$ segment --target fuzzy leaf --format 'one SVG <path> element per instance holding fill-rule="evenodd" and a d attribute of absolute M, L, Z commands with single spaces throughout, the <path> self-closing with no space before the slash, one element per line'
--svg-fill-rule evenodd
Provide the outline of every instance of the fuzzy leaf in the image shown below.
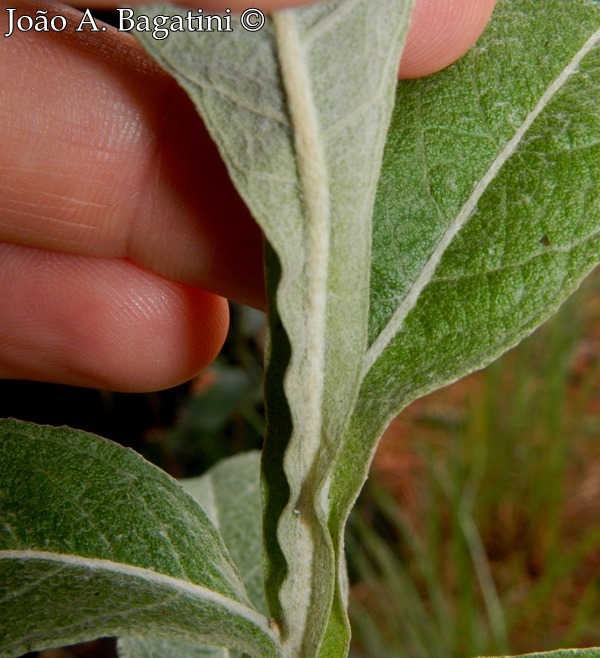
<path fill-rule="evenodd" d="M 378 438 L 388 421 L 411 400 L 480 368 L 522 339 L 549 316 L 575 288 L 600 258 L 600 3 L 589 0 L 547 0 L 542 11 L 537 0 L 500 0 L 491 22 L 477 46 L 449 70 L 425 80 L 400 83 L 377 196 L 374 226 L 369 349 L 363 367 L 363 380 L 344 449 L 335 468 L 330 521 L 331 533 L 342 541 L 343 524 L 366 475 Z"/>
<path fill-rule="evenodd" d="M 432 79 L 400 84 L 377 195 L 373 227 L 369 222 L 373 173 L 385 110 L 385 73 L 374 81 L 376 43 L 392 73 L 399 49 L 380 44 L 399 44 L 406 21 L 393 24 L 391 3 L 381 3 L 375 16 L 371 6 L 358 0 L 281 13 L 253 42 L 244 32 L 240 38 L 190 41 L 179 49 L 173 41 L 148 44 L 164 67 L 173 72 L 195 100 L 222 151 L 232 177 L 266 234 L 271 310 L 271 346 L 267 385 L 270 433 L 264 450 L 266 575 L 271 613 L 282 618 L 286 645 L 292 653 L 339 655 L 343 652 L 343 573 L 339 567 L 336 585 L 331 580 L 332 562 L 340 557 L 346 517 L 365 477 L 378 438 L 390 418 L 412 399 L 486 364 L 528 334 L 554 310 L 597 262 L 600 249 L 598 142 L 600 4 L 591 0 L 548 0 L 542 13 L 536 0 L 500 0 L 494 19 L 477 48 L 459 64 Z M 365 286 L 370 274 L 367 334 Z M 363 244 L 372 234 L 372 255 Z"/>
<path fill-rule="evenodd" d="M 150 634 L 208 645 L 231 646 L 256 657 L 280 655 L 276 636 L 270 631 L 267 619 L 252 608 L 238 574 L 216 530 L 197 503 L 172 479 L 131 451 L 92 435 L 64 428 L 42 427 L 14 421 L 0 421 L 0 657 L 9 658 L 36 649 L 87 640 L 103 635 Z"/>
<path fill-rule="evenodd" d="M 262 528 L 260 486 L 260 452 L 252 451 L 221 461 L 203 476 L 180 481 L 184 489 L 197 500 L 217 529 L 227 548 L 242 578 L 246 590 L 256 610 L 266 615 L 268 614 L 264 591 L 264 581 L 262 563 Z"/>
<path fill-rule="evenodd" d="M 282 337 L 272 342 L 269 390 L 269 430 L 264 452 L 266 567 L 267 594 L 271 611 L 281 622 L 287 652 L 308 657 L 319 653 L 334 595 L 336 558 L 326 524 L 330 473 L 354 402 L 367 341 L 372 207 L 392 104 L 395 76 L 412 0 L 380 0 L 375 11 L 369 0 L 335 0 L 310 7 L 278 12 L 260 32 L 248 33 L 236 24 L 232 33 L 174 34 L 160 43 L 148 36 L 140 36 L 147 50 L 176 77 L 195 102 L 220 149 L 235 184 L 264 231 L 269 244 L 272 334 Z M 340 617 L 336 633 L 346 635 L 341 645 L 347 645 L 347 623 Z M 175 13 L 161 6 L 154 13 Z"/>
<path fill-rule="evenodd" d="M 204 647 L 197 644 L 177 639 L 169 639 L 146 636 L 132 636 L 118 639 L 118 650 L 119 658 L 241 658 L 242 654 L 234 650 L 223 648 Z"/>
<path fill-rule="evenodd" d="M 600 259 L 600 122 L 597 109 L 600 103 L 600 4 L 589 0 L 550 0 L 542 10 L 535 0 L 499 0 L 491 22 L 475 48 L 450 69 L 428 79 L 399 83 L 377 196 L 374 216 L 369 339 L 359 397 L 334 472 L 330 493 L 330 533 L 337 545 L 342 545 L 345 522 L 366 476 L 379 438 L 390 419 L 412 400 L 480 368 L 520 341 L 556 309 Z M 338 593 L 333 610 L 341 616 L 344 604 Z"/>
<path fill-rule="evenodd" d="M 247 592 L 256 609 L 264 614 L 268 614 L 265 600 L 262 561 L 262 528 L 260 493 L 260 453 L 255 451 L 238 455 L 220 462 L 203 476 L 180 481 L 185 490 L 196 499 L 219 532 L 241 576 Z M 163 658 L 167 656 L 175 658 L 239 658 L 239 652 L 230 649 L 206 647 L 176 639 L 166 639 L 146 636 L 142 637 L 123 637 L 119 641 L 119 658 Z"/>
<path fill-rule="evenodd" d="M 378 416 L 394 414 L 401 404 L 479 368 L 522 339 L 555 310 L 600 258 L 600 120 L 597 110 L 600 97 L 600 3 L 587 0 L 550 0 L 541 12 L 536 0 L 505 0 L 498 5 L 492 22 L 477 47 L 445 74 L 429 79 L 400 85 L 376 204 L 371 292 L 370 345 L 364 364 L 363 398 L 377 399 Z"/>

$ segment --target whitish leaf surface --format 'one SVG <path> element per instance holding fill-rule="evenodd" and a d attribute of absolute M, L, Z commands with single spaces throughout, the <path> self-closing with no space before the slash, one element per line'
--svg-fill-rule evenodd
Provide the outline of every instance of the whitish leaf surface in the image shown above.
<path fill-rule="evenodd" d="M 552 313 L 600 258 L 600 3 L 586 0 L 548 0 L 542 9 L 536 0 L 500 0 L 488 29 L 474 50 L 447 71 L 426 80 L 400 83 L 377 196 L 374 225 L 369 348 L 363 366 L 363 381 L 344 452 L 339 457 L 333 487 L 332 533 L 341 538 L 343 523 L 368 468 L 378 436 L 391 417 L 414 398 L 479 368 L 519 341 Z"/>
<path fill-rule="evenodd" d="M 262 529 L 260 475 L 260 452 L 254 451 L 241 454 L 220 462 L 203 476 L 180 481 L 184 488 L 196 499 L 215 526 L 224 542 L 240 574 L 247 593 L 255 609 L 267 616 L 268 612 L 264 589 L 264 580 L 262 564 Z"/>
<path fill-rule="evenodd" d="M 248 452 L 220 462 L 203 476 L 180 481 L 185 490 L 195 498 L 214 525 L 224 542 L 241 576 L 249 597 L 257 610 L 267 615 L 262 564 L 262 525 L 260 491 L 260 452 Z M 239 658 L 239 652 L 230 649 L 206 647 L 176 639 L 146 637 L 123 637 L 119 641 L 119 658 L 163 658 L 167 656 L 177 658 Z"/>
<path fill-rule="evenodd" d="M 264 232 L 275 255 L 271 260 L 272 317 L 273 333 L 282 337 L 272 341 L 269 393 L 271 414 L 264 458 L 266 502 L 265 533 L 267 540 L 267 592 L 271 610 L 282 624 L 287 651 L 308 657 L 316 654 L 321 646 L 334 594 L 334 551 L 326 525 L 330 469 L 340 444 L 356 394 L 367 343 L 372 208 L 393 98 L 395 75 L 412 2 L 408 0 L 380 0 L 375 11 L 369 0 L 335 0 L 312 7 L 277 13 L 260 32 L 248 33 L 236 24 L 232 33 L 174 34 L 161 42 L 142 36 L 146 48 L 180 81 L 197 105 L 219 147 L 235 183 Z M 161 6 L 154 13 L 173 12 Z M 277 333 L 276 322 L 280 321 L 284 331 Z"/>
<path fill-rule="evenodd" d="M 208 645 L 231 646 L 254 656 L 279 656 L 278 643 L 265 618 L 251 607 L 239 576 L 215 528 L 193 498 L 184 492 L 177 482 L 133 452 L 95 436 L 64 428 L 41 427 L 14 421 L 0 421 L 0 656 L 7 658 L 40 648 L 85 640 L 104 635 L 150 634 Z"/>
<path fill-rule="evenodd" d="M 167 639 L 150 636 L 132 636 L 120 638 L 118 642 L 118 652 L 119 658 L 241 658 L 243 654 L 235 650 L 217 647 L 206 647 L 199 644 L 171 638 Z"/>

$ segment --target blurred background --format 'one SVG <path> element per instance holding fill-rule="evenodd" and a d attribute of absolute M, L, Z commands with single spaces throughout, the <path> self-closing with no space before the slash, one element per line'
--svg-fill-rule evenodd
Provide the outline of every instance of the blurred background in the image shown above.
<path fill-rule="evenodd" d="M 491 366 L 412 404 L 393 422 L 382 441 L 370 477 L 351 518 L 346 534 L 351 588 L 350 614 L 353 631 L 352 658 L 464 658 L 600 645 L 600 273 L 598 269 L 547 325 Z M 245 307 L 233 306 L 230 336 L 217 362 L 188 384 L 154 394 L 123 394 L 28 382 L 0 382 L 0 416 L 88 430 L 133 448 L 177 478 L 200 474 L 224 457 L 261 446 L 264 427 L 262 388 L 265 316 Z M 26 658 L 114 658 L 115 640 L 105 639 L 76 647 L 29 654 Z M 99 17 L 110 23 L 110 12 L 98 12 Z"/>

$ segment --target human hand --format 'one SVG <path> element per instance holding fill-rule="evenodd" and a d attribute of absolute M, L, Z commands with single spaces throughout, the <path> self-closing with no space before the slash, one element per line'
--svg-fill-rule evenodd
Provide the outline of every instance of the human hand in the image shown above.
<path fill-rule="evenodd" d="M 223 164 L 189 100 L 176 84 L 153 64 L 131 36 L 111 30 L 105 33 L 18 33 L 3 41 L 0 51 L 0 117 L 0 295 L 4 302 L 0 334 L 0 376 L 50 381 L 118 390 L 156 390 L 187 380 L 211 362 L 220 349 L 228 327 L 227 296 L 259 307 L 263 302 L 261 235 L 228 179 Z M 494 0 L 418 0 L 400 70 L 404 77 L 417 77 L 447 66 L 472 45 L 488 20 Z M 251 4 L 266 11 L 290 3 L 285 0 L 267 0 Z M 109 0 L 83 0 L 85 8 L 119 6 Z M 21 11 L 40 9 L 43 1 L 26 0 L 19 5 Z M 201 3 L 207 13 L 223 6 L 222 0 Z M 247 7 L 247 0 L 230 0 L 231 10 Z M 0 0 L 0 16 L 13 3 Z"/>

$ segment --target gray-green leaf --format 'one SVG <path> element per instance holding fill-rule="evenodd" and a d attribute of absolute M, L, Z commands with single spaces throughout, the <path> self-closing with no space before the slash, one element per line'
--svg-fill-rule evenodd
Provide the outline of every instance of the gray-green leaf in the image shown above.
<path fill-rule="evenodd" d="M 280 321 L 286 337 L 272 342 L 269 392 L 282 388 L 286 395 L 269 395 L 270 420 L 264 458 L 266 513 L 267 593 L 272 613 L 279 618 L 288 655 L 316 656 L 322 643 L 334 595 L 336 555 L 327 528 L 329 476 L 356 396 L 367 342 L 372 209 L 392 103 L 396 73 L 412 0 L 380 0 L 376 8 L 367 0 L 332 0 L 307 8 L 277 12 L 260 32 L 246 33 L 237 23 L 232 34 L 175 34 L 161 42 L 142 36 L 145 47 L 176 77 L 195 102 L 220 149 L 235 184 L 264 231 L 274 255 L 271 261 L 272 320 Z M 339 632 L 347 635 L 344 619 L 339 618 Z M 174 13 L 162 6 L 154 13 Z"/>
<path fill-rule="evenodd" d="M 268 620 L 251 606 L 238 574 L 217 531 L 196 502 L 172 479 L 131 451 L 95 436 L 64 428 L 41 427 L 15 421 L 0 421 L 0 656 L 7 658 L 40 648 L 86 640 L 103 635 L 147 634 L 208 645 L 229 646 L 257 657 L 279 655 L 278 639 L 269 627 Z"/>
<path fill-rule="evenodd" d="M 600 4 L 589 0 L 550 0 L 542 12 L 536 0 L 500 0 L 488 28 L 475 48 L 449 70 L 427 79 L 400 83 L 377 196 L 374 219 L 369 338 L 360 393 L 332 479 L 329 527 L 333 539 L 342 545 L 345 522 L 365 478 L 379 437 L 390 419 L 415 398 L 483 366 L 523 338 L 553 312 L 600 259 L 600 119 L 600 67 L 599 54 Z M 340 615 L 343 603 L 337 598 L 336 607 Z"/>
<path fill-rule="evenodd" d="M 183 486 L 199 503 L 217 529 L 238 569 L 248 594 L 256 609 L 267 615 L 262 564 L 262 529 L 260 486 L 260 452 L 253 451 L 221 461 L 203 476 L 180 481 Z M 240 653 L 232 649 L 205 647 L 178 639 L 166 639 L 147 636 L 122 637 L 119 641 L 119 658 L 162 658 L 166 656 L 176 658 L 239 658 Z"/>
<path fill-rule="evenodd" d="M 149 636 L 130 636 L 119 639 L 118 644 L 119 658 L 241 658 L 242 654 L 237 651 L 225 648 L 207 647 L 177 639 L 168 639 Z"/>
<path fill-rule="evenodd" d="M 268 612 L 264 590 L 264 581 L 262 563 L 262 529 L 260 475 L 260 452 L 254 451 L 241 454 L 220 462 L 203 476 L 180 481 L 184 488 L 196 499 L 216 527 L 228 550 L 242 578 L 246 591 L 256 610 L 268 616 Z"/>
<path fill-rule="evenodd" d="M 386 104 L 410 3 L 381 2 L 376 9 L 360 0 L 347 0 L 277 16 L 256 39 L 244 33 L 145 44 L 194 98 L 221 150 L 236 185 L 267 235 L 271 318 L 271 347 L 267 384 L 270 430 L 264 453 L 266 578 L 270 611 L 281 618 L 288 654 L 340 656 L 344 649 L 343 573 L 339 567 L 336 586 L 330 575 L 341 550 L 344 522 L 366 475 L 376 443 L 388 420 L 412 399 L 484 365 L 517 342 L 548 316 L 597 262 L 600 249 L 599 74 L 600 4 L 591 0 L 547 0 L 542 11 L 537 0 L 501 0 L 490 27 L 476 49 L 452 69 L 428 80 L 400 84 L 377 195 L 373 227 L 369 220 Z"/>

